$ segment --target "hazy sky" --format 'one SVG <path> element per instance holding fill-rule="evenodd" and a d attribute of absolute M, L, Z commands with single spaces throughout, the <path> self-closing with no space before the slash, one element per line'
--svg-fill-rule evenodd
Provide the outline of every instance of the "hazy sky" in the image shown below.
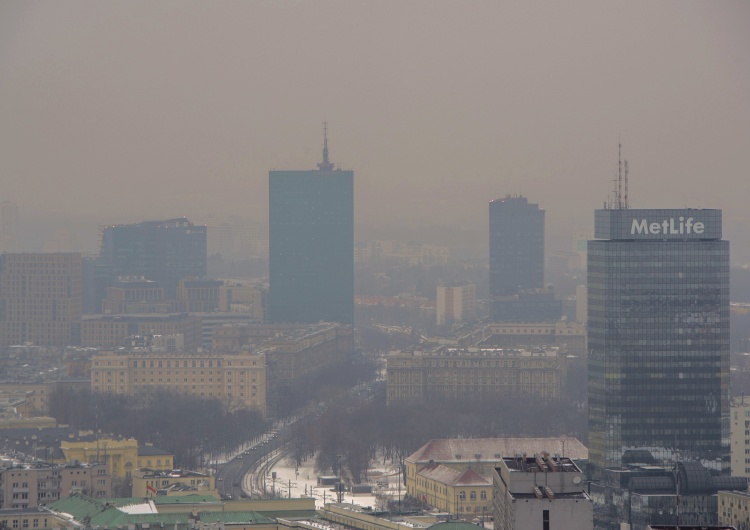
<path fill-rule="evenodd" d="M 548 210 L 548 232 L 560 234 L 587 227 L 610 191 L 620 137 L 631 168 L 630 199 L 632 207 L 723 207 L 728 234 L 750 232 L 750 1 L 486 1 L 237 1 L 19 2 L 0 0 L 0 198 L 17 201 L 23 220 L 43 212 L 118 222 L 143 218 L 230 213 L 266 219 L 268 169 L 313 169 L 320 158 L 322 121 L 328 120 L 331 160 L 355 171 L 356 216 L 359 223 L 453 224 L 485 231 L 488 200 L 520 192 Z M 733 256 L 750 253 L 733 247 Z"/>

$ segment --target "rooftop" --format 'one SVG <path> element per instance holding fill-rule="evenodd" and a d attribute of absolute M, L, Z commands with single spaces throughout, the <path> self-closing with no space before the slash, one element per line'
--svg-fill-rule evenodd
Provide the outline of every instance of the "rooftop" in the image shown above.
<path fill-rule="evenodd" d="M 456 486 L 468 486 L 472 485 L 481 486 L 489 486 L 492 484 L 491 480 L 479 474 L 471 468 L 462 471 L 440 464 L 432 462 L 428 464 L 419 471 L 418 475 L 435 481 L 441 483 Z"/>
<path fill-rule="evenodd" d="M 529 457 L 523 456 L 507 457 L 503 458 L 503 462 L 511 472 L 524 472 L 528 473 L 551 472 L 573 472 L 580 473 L 581 471 L 570 458 L 556 457 L 551 457 L 547 452 Z"/>
<path fill-rule="evenodd" d="M 576 460 L 588 460 L 588 449 L 577 439 L 573 437 L 562 436 L 543 438 L 486 438 L 432 439 L 406 459 L 410 462 L 427 463 L 432 460 L 439 463 L 448 462 L 500 462 L 505 456 L 520 454 L 540 454 L 544 452 L 565 457 Z"/>

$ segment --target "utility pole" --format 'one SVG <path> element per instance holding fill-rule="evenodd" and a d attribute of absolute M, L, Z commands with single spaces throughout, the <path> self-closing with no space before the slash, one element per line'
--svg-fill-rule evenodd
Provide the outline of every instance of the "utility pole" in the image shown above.
<path fill-rule="evenodd" d="M 343 474 L 341 468 L 341 460 L 342 454 L 336 454 L 337 461 L 338 483 L 336 487 L 338 503 L 341 503 L 343 498 Z"/>

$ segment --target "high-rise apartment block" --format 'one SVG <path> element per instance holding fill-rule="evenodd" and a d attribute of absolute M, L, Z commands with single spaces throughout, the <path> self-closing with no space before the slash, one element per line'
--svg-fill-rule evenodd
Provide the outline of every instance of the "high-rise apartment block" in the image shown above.
<path fill-rule="evenodd" d="M 678 449 L 680 460 L 701 460 L 707 467 L 727 471 L 729 448 L 729 242 L 722 240 L 722 211 L 709 209 L 618 209 L 598 209 L 595 214 L 595 239 L 588 242 L 589 456 L 596 469 L 623 467 L 626 454 L 649 452 L 658 463 L 672 462 Z"/>
<path fill-rule="evenodd" d="M 529 204 L 527 198 L 520 196 L 507 197 L 489 202 L 490 238 L 489 242 L 490 260 L 490 268 L 489 277 L 491 298 L 516 295 L 521 290 L 540 289 L 544 287 L 544 230 L 545 212 L 536 204 Z"/>
<path fill-rule="evenodd" d="M 42 254 L 0 254 L 0 346 L 14 345 L 29 342 L 42 346 L 67 346 L 74 343 L 74 326 L 80 323 L 82 307 L 81 272 L 81 255 L 74 253 Z"/>
<path fill-rule="evenodd" d="M 196 226 L 184 218 L 144 222 L 136 224 L 108 226 L 103 229 L 100 257 L 102 262 L 113 267 L 115 275 L 136 276 L 159 282 L 164 288 L 168 298 L 174 298 L 179 280 L 185 277 L 194 277 L 201 278 L 207 276 L 207 234 L 205 226 Z"/>
<path fill-rule="evenodd" d="M 318 170 L 298 171 L 269 171 L 269 225 L 270 257 L 269 318 L 270 322 L 313 323 L 321 321 L 352 324 L 354 303 L 353 286 L 354 255 L 353 232 L 353 171 L 337 169 L 328 160 L 327 139 L 324 139 L 323 161 Z"/>
<path fill-rule="evenodd" d="M 440 286 L 437 287 L 437 325 L 449 325 L 458 322 L 463 322 L 470 321 L 476 318 L 477 313 L 476 300 L 476 286 L 472 283 L 467 284 Z"/>
<path fill-rule="evenodd" d="M 554 322 L 562 317 L 562 301 L 556 300 L 553 289 L 544 289 L 544 232 L 545 212 L 536 204 L 530 204 L 526 198 L 521 196 L 506 196 L 505 198 L 491 201 L 489 205 L 489 253 L 490 317 L 495 322 Z"/>

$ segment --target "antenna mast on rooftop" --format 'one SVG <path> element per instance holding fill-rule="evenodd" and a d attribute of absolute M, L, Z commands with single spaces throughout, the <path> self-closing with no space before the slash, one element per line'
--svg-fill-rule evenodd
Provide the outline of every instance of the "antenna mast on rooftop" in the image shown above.
<path fill-rule="evenodd" d="M 618 157 L 617 170 L 616 174 L 613 178 L 613 185 L 612 194 L 605 203 L 605 209 L 629 209 L 628 193 L 629 177 L 628 161 L 622 159 L 621 150 L 622 152 L 622 144 L 618 142 Z"/>
<path fill-rule="evenodd" d="M 322 162 L 318 166 L 319 170 L 324 171 L 332 171 L 334 168 L 334 164 L 331 163 L 329 159 L 328 145 L 327 142 L 327 122 L 323 122 L 323 133 L 324 139 L 322 155 L 323 157 Z"/>

